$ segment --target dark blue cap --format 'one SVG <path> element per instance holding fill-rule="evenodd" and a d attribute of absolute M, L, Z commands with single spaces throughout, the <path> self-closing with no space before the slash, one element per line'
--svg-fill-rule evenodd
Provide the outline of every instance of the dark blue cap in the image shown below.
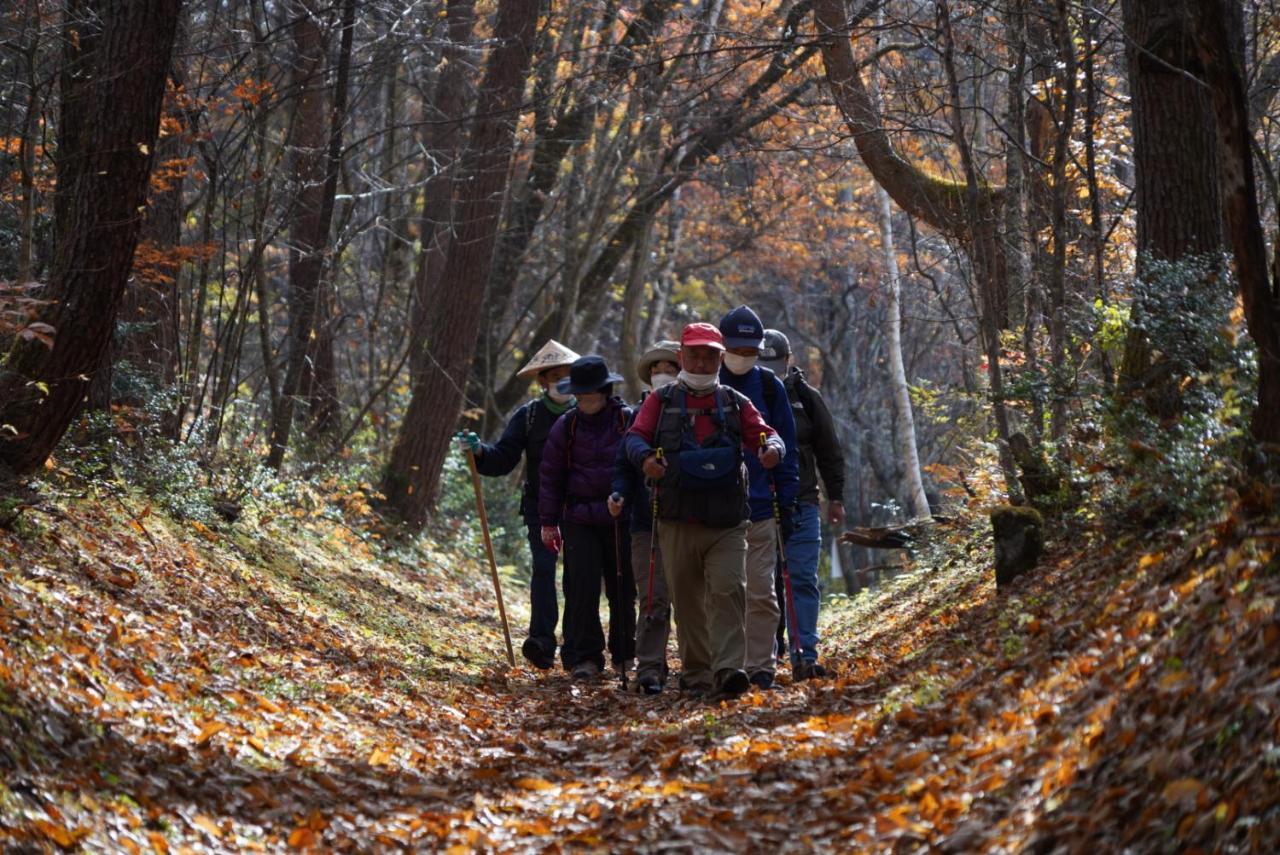
<path fill-rule="evenodd" d="M 746 306 L 739 306 L 726 313 L 720 321 L 719 326 L 726 348 L 748 347 L 757 349 L 763 344 L 764 330 L 761 320 L 753 310 Z"/>
<path fill-rule="evenodd" d="M 597 355 L 581 356 L 571 364 L 569 377 L 560 380 L 557 384 L 557 390 L 563 394 L 578 394 L 598 392 L 604 387 L 624 380 L 622 376 L 610 372 L 604 359 Z"/>

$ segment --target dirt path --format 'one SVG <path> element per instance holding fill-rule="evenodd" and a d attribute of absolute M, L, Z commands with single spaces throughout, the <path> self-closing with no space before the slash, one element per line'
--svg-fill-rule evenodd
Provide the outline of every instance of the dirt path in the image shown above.
<path fill-rule="evenodd" d="M 1196 844 L 1249 851 L 1280 829 L 1277 641 L 1275 542 L 1241 529 L 1051 554 L 1039 576 L 998 597 L 981 562 L 947 546 L 876 595 L 828 607 L 827 648 L 840 675 L 714 706 L 670 691 L 652 699 L 623 692 L 610 680 L 575 686 L 563 674 L 494 665 L 501 644 L 482 571 L 435 552 L 394 561 L 343 528 L 281 529 L 251 537 L 143 517 L 123 519 L 101 504 L 81 504 L 0 539 L 7 557 L 0 581 L 0 836 L 6 846 L 123 851 L 367 850 L 387 848 L 480 850 L 915 851 L 1121 846 L 1153 852 Z"/>

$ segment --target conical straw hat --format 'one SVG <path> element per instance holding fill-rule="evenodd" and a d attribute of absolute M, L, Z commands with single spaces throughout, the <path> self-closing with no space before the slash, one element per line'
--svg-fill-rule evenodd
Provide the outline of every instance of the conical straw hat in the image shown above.
<path fill-rule="evenodd" d="M 531 377 L 544 370 L 560 366 L 570 366 L 580 355 L 552 339 L 536 352 L 529 362 L 516 374 L 521 378 Z"/>

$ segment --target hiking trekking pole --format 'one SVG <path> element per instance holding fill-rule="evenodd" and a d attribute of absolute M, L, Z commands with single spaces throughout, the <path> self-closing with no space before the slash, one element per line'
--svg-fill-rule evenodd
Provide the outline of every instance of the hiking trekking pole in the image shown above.
<path fill-rule="evenodd" d="M 650 536 L 649 563 L 647 586 L 647 598 L 645 615 L 647 620 L 652 616 L 657 542 L 657 525 L 659 501 L 659 487 L 658 482 L 654 480 L 651 491 L 651 498 L 652 518 Z M 656 456 L 659 462 L 663 462 L 664 456 L 663 448 L 659 447 L 656 451 Z"/>
<path fill-rule="evenodd" d="M 782 532 L 780 508 L 777 491 L 776 481 L 770 471 L 769 479 L 774 517 L 777 528 L 777 542 L 781 561 L 788 625 L 788 633 L 792 655 L 792 667 L 794 671 L 801 659 L 801 649 L 798 637 L 798 621 L 785 546 L 785 538 Z M 767 434 L 761 432 L 761 448 L 767 443 Z"/>
<path fill-rule="evenodd" d="M 625 596 L 623 591 L 624 577 L 622 572 L 621 525 L 620 515 L 613 518 L 615 546 L 615 602 L 618 606 L 617 611 L 620 618 L 624 597 L 629 601 L 629 591 Z M 627 635 L 634 639 L 635 627 L 627 625 L 635 621 L 622 620 L 622 630 L 618 633 L 624 652 Z M 620 679 L 622 691 L 626 691 L 628 687 L 626 671 L 628 661 L 622 660 L 620 670 Z M 633 610 L 628 606 L 628 612 L 633 615 Z M 616 492 L 613 496 L 621 497 Z"/>
<path fill-rule="evenodd" d="M 476 498 L 478 514 L 480 519 L 483 537 L 486 549 L 504 634 L 508 660 L 511 667 L 516 666 L 511 639 L 496 563 L 482 492 L 481 483 L 476 465 L 474 451 L 467 449 L 467 456 Z"/>

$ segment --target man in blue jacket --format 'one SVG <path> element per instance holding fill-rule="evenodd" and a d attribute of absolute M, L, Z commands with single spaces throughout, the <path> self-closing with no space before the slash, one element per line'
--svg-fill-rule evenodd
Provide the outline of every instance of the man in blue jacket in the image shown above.
<path fill-rule="evenodd" d="M 558 555 L 542 543 L 539 515 L 540 462 L 550 430 L 559 417 L 574 405 L 574 396 L 557 391 L 556 383 L 569 375 L 571 365 L 580 356 L 557 341 L 549 340 L 518 373 L 519 377 L 537 380 L 543 394 L 516 409 L 497 444 L 485 444 L 474 432 L 463 432 L 458 436 L 460 446 L 474 453 L 477 469 L 481 475 L 496 477 L 508 475 L 524 458 L 525 476 L 520 507 L 527 529 L 532 561 L 530 584 L 530 621 L 528 635 L 521 648 L 523 656 L 538 669 L 550 669 L 555 662 L 558 615 L 556 568 Z"/>
<path fill-rule="evenodd" d="M 728 312 L 719 323 L 726 350 L 719 381 L 745 395 L 761 413 L 765 421 L 776 430 L 787 448 L 782 464 L 768 471 L 753 457 L 748 456 L 750 520 L 746 564 L 746 670 L 752 685 L 766 690 L 774 684 L 776 662 L 776 630 L 779 619 L 779 610 L 774 587 L 777 541 L 789 535 L 799 487 L 799 460 L 794 419 L 787 393 L 780 379 L 768 370 L 756 365 L 764 336 L 764 328 L 757 314 L 750 307 L 740 306 Z M 782 531 L 778 532 L 773 505 L 775 488 L 781 512 Z"/>

